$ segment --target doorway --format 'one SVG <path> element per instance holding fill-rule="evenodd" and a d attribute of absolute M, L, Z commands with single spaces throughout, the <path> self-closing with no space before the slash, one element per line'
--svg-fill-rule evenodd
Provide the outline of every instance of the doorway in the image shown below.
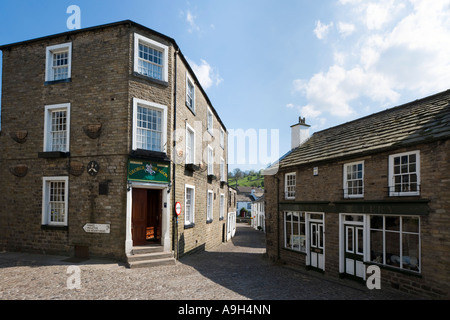
<path fill-rule="evenodd" d="M 324 222 L 322 213 L 310 213 L 308 221 L 309 230 L 309 250 L 308 254 L 309 262 L 309 267 L 315 270 L 321 271 L 325 271 L 324 246 L 324 240 L 325 242 L 324 233 Z"/>
<path fill-rule="evenodd" d="M 348 215 L 343 215 L 342 226 L 341 230 L 343 233 L 341 252 L 343 255 L 343 265 L 345 277 L 354 279 L 355 280 L 364 280 L 365 276 L 364 253 L 364 239 L 365 235 L 364 228 L 364 219 L 363 215 L 354 215 L 346 214 Z"/>
<path fill-rule="evenodd" d="M 161 232 L 162 210 L 162 191 L 158 189 L 147 189 L 133 188 L 132 195 L 132 220 L 131 229 L 133 246 L 140 246 L 150 244 L 161 244 Z"/>

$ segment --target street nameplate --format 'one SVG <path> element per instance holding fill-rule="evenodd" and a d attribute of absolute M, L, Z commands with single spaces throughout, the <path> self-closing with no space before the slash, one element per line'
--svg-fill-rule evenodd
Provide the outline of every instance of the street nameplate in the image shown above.
<path fill-rule="evenodd" d="M 83 228 L 85 232 L 90 233 L 110 233 L 110 224 L 100 224 L 86 223 Z"/>

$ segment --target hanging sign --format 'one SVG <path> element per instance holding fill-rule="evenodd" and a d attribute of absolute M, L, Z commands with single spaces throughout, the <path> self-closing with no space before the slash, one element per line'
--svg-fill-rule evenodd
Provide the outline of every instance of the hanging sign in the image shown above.
<path fill-rule="evenodd" d="M 147 182 L 165 183 L 169 183 L 170 175 L 170 169 L 168 164 L 153 162 L 137 160 L 129 160 L 128 165 L 128 180 L 132 181 Z"/>

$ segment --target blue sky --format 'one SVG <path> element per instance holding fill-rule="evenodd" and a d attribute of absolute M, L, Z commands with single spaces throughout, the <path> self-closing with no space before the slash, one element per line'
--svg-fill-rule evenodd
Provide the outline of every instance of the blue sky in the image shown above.
<path fill-rule="evenodd" d="M 265 146 L 275 159 L 290 150 L 290 126 L 298 121 L 299 116 L 305 117 L 312 133 L 445 90 L 450 88 L 450 0 L 323 0 L 319 1 L 305 0 L 177 0 L 165 1 L 143 0 L 113 1 L 57 0 L 42 1 L 0 0 L 0 44 L 7 44 L 68 31 L 66 22 L 70 15 L 65 12 L 70 5 L 80 6 L 82 28 L 129 19 L 174 38 L 191 64 L 214 106 L 219 113 L 228 130 L 254 130 L 261 139 L 260 129 L 277 130 L 279 138 L 275 146 Z M 251 163 L 249 154 L 236 149 L 235 159 L 230 159 L 229 171 L 237 167 L 244 170 L 264 168 L 266 163 L 257 157 L 256 163 Z"/>

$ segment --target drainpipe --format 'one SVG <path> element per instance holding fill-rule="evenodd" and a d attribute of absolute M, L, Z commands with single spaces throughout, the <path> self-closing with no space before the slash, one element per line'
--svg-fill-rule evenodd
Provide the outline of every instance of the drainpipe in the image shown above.
<path fill-rule="evenodd" d="M 176 188 L 175 172 L 176 167 L 175 162 L 172 158 L 172 176 L 173 184 L 172 182 L 173 202 L 172 208 L 173 224 L 172 222 L 173 228 L 173 246 L 176 247 L 176 260 L 180 259 L 179 258 L 178 231 L 178 217 L 175 212 L 175 207 L 176 201 L 175 197 L 176 191 L 175 193 Z M 176 121 L 177 99 L 177 55 L 180 49 L 176 48 L 174 52 L 174 103 L 173 120 L 174 118 L 173 125 L 173 131 L 172 135 L 176 132 Z M 173 144 L 172 156 L 173 158 L 175 153 L 176 147 L 176 139 L 172 136 Z"/>
<path fill-rule="evenodd" d="M 277 259 L 280 260 L 280 197 L 279 193 L 280 185 L 280 179 L 277 175 L 276 180 L 277 178 Z"/>

